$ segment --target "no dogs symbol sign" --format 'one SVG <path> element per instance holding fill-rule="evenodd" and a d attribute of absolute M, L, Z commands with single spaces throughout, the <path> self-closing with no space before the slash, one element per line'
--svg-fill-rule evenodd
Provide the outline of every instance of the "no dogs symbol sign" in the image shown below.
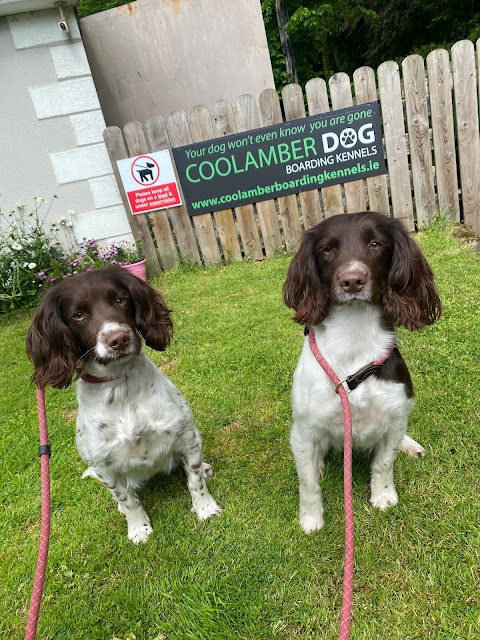
<path fill-rule="evenodd" d="M 181 203 L 174 171 L 169 151 L 163 150 L 148 155 L 144 155 L 117 161 L 118 168 L 124 189 L 128 199 L 132 214 L 145 213 L 156 210 L 180 205 Z"/>

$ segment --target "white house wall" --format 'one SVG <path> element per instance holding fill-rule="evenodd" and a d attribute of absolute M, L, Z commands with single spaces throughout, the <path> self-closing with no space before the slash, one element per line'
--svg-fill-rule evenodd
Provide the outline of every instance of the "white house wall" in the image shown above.
<path fill-rule="evenodd" d="M 73 209 L 72 219 L 77 242 L 86 237 L 107 241 L 131 238 L 131 231 L 103 141 L 105 124 L 74 12 L 66 8 L 70 32 L 62 32 L 58 26 L 58 13 L 56 9 L 19 14 L 0 19 L 0 134 L 2 152 L 0 156 L 0 209 L 5 213 L 23 203 L 29 211 L 35 197 L 44 197 L 50 209 L 46 222 L 48 226 Z"/>

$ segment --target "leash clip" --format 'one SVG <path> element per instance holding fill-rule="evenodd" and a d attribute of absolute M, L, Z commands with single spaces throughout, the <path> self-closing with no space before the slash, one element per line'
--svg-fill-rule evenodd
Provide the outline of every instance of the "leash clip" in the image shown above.
<path fill-rule="evenodd" d="M 341 386 L 348 395 L 353 389 L 351 389 L 348 382 L 349 377 L 345 378 L 337 383 L 335 387 L 335 391 L 338 395 L 340 393 L 339 388 L 340 390 Z M 345 386 L 342 385 L 346 384 L 345 385 Z"/>

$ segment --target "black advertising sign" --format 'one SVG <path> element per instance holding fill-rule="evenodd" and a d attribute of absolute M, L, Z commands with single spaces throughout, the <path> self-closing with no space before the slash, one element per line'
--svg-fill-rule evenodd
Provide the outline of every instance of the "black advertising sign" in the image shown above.
<path fill-rule="evenodd" d="M 385 165 L 378 102 L 372 102 L 297 120 L 175 148 L 173 152 L 179 177 L 190 216 L 237 206 L 378 175 L 385 173 Z"/>

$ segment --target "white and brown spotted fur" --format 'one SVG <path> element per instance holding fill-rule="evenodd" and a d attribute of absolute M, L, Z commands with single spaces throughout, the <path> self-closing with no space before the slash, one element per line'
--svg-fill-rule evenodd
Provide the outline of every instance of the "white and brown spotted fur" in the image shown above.
<path fill-rule="evenodd" d="M 171 381 L 161 373 L 141 349 L 143 337 L 147 345 L 157 350 L 165 350 L 173 332 L 170 314 L 160 294 L 146 283 L 119 267 L 90 272 L 67 279 L 50 289 L 42 300 L 27 337 L 27 352 L 35 367 L 33 379 L 41 389 L 50 386 L 61 388 L 69 386 L 76 375 L 78 410 L 76 425 L 76 442 L 79 453 L 89 466 L 82 477 L 91 476 L 97 478 L 109 488 L 127 522 L 129 539 L 136 543 L 146 541 L 153 529 L 136 492 L 141 485 L 158 472 L 167 473 L 180 462 L 184 467 L 192 500 L 192 509 L 201 520 L 220 513 L 221 509 L 207 490 L 206 479 L 212 473 L 211 467 L 203 462 L 201 437 L 195 426 L 192 411 L 187 401 Z"/>
<path fill-rule="evenodd" d="M 314 331 L 318 349 L 341 380 L 389 351 L 395 343 L 395 325 L 414 330 L 433 323 L 440 316 L 441 306 L 430 267 L 416 244 L 409 236 L 401 222 L 373 212 L 333 216 L 305 232 L 298 251 L 289 267 L 284 289 L 284 302 L 296 311 L 294 320 Z M 423 455 L 424 449 L 406 434 L 408 415 L 413 403 L 413 388 L 407 366 L 396 347 L 383 367 L 349 394 L 353 423 L 353 447 L 374 451 L 371 475 L 371 505 L 381 509 L 396 504 L 398 499 L 393 479 L 393 465 L 399 449 L 414 455 Z M 319 482 L 324 473 L 325 457 L 330 448 L 343 448 L 344 426 L 340 399 L 333 384 L 315 359 L 306 338 L 294 376 L 292 395 L 293 423 L 290 440 L 298 471 L 300 498 L 300 523 L 307 533 L 320 529 L 324 524 L 322 499 Z"/>

